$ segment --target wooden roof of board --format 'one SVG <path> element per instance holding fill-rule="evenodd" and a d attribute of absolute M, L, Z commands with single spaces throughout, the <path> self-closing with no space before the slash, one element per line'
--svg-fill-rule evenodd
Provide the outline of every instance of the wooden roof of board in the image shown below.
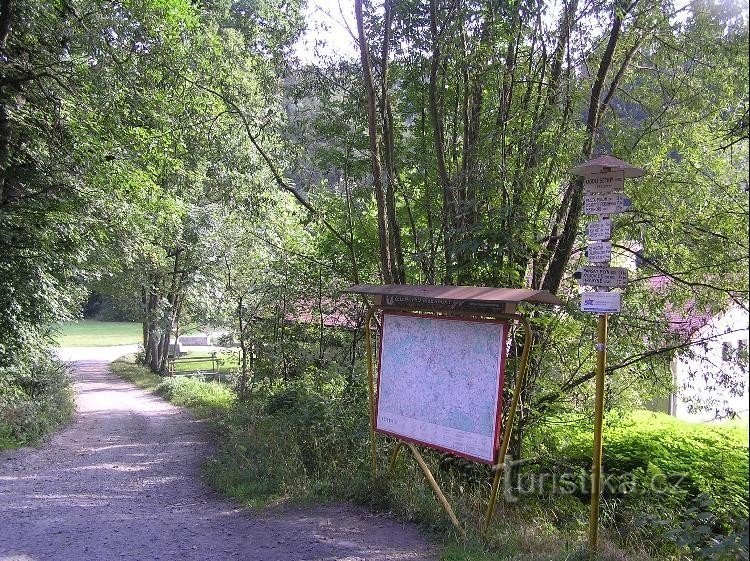
<path fill-rule="evenodd" d="M 515 303 L 524 302 L 553 305 L 562 305 L 561 301 L 554 295 L 547 291 L 539 290 L 493 287 L 458 286 L 446 285 L 403 285 L 399 284 L 379 285 L 360 284 L 352 286 L 344 290 L 345 292 L 369 295 L 398 296 L 451 300 L 457 302 L 473 302 L 492 303 L 511 302 Z"/>

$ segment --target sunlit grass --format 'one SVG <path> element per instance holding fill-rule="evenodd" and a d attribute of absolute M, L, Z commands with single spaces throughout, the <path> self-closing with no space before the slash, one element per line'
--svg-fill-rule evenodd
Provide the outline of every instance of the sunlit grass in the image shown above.
<path fill-rule="evenodd" d="M 75 322 L 68 322 L 61 324 L 55 337 L 57 345 L 61 347 L 94 347 L 120 345 L 135 344 L 142 342 L 142 324 L 133 322 L 105 322 L 93 320 L 82 320 Z"/>
<path fill-rule="evenodd" d="M 145 389 L 152 391 L 164 397 L 175 404 L 193 409 L 199 416 L 206 417 L 226 412 L 235 400 L 235 394 L 227 385 L 217 382 L 209 382 L 183 376 L 168 377 L 164 378 L 152 373 L 147 369 L 134 363 L 133 356 L 117 360 L 111 366 L 113 373 L 126 379 Z"/>
<path fill-rule="evenodd" d="M 193 373 L 197 372 L 212 373 L 216 367 L 216 373 L 222 376 L 228 374 L 234 369 L 238 368 L 239 364 L 238 358 L 236 353 L 216 352 L 216 364 L 212 363 L 210 352 L 202 351 L 191 351 L 176 360 L 174 366 L 175 373 Z M 205 360 L 197 360 L 201 358 Z"/>

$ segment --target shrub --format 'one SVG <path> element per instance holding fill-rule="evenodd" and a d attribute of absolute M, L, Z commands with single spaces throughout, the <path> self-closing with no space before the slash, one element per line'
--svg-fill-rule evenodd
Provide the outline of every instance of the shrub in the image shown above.
<path fill-rule="evenodd" d="M 605 498 L 603 522 L 621 534 L 626 541 L 632 538 L 651 545 L 653 552 L 683 551 L 698 559 L 735 559 L 737 555 L 747 555 L 747 544 L 740 539 L 748 517 L 748 435 L 746 429 L 737 426 L 691 423 L 662 414 L 641 411 L 627 414 L 610 414 L 604 430 L 603 467 L 608 484 L 603 489 Z M 534 469 L 575 473 L 584 480 L 578 495 L 584 501 L 589 500 L 591 452 L 593 437 L 590 426 L 575 422 L 554 422 L 538 429 L 529 440 L 527 453 L 535 452 L 542 457 Z"/>
<path fill-rule="evenodd" d="M 712 499 L 716 513 L 726 523 L 734 519 L 748 518 L 748 453 L 747 434 L 740 427 L 690 423 L 667 415 L 643 411 L 623 417 L 606 427 L 603 449 L 604 471 L 623 475 L 638 473 L 647 478 L 644 482 L 657 491 L 659 486 L 676 485 L 685 492 L 687 500 L 692 500 L 703 494 Z M 582 432 L 578 434 L 564 454 L 581 459 L 590 457 L 591 443 Z"/>
<path fill-rule="evenodd" d="M 74 410 L 73 394 L 67 368 L 40 345 L 36 346 L 32 344 L 20 355 L 16 355 L 16 363 L 8 366 L 0 366 L 0 449 L 36 443 L 45 435 L 70 419 Z"/>

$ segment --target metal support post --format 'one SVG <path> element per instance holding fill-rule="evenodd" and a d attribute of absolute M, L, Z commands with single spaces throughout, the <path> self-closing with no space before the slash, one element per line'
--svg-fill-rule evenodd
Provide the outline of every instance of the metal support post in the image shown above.
<path fill-rule="evenodd" d="M 500 481 L 505 467 L 505 460 L 509 443 L 516 412 L 519 403 L 521 390 L 525 379 L 532 342 L 531 329 L 528 321 L 524 316 L 518 315 L 512 315 L 513 319 L 520 322 L 524 328 L 524 345 L 518 370 L 517 375 L 516 383 L 507 419 L 505 419 L 505 425 L 503 437 L 499 452 L 497 465 L 495 467 L 495 475 L 493 481 L 489 503 L 481 530 L 486 531 L 490 523 L 494 513 Z"/>
<path fill-rule="evenodd" d="M 454 513 L 452 508 L 434 478 L 429 468 L 419 452 L 413 444 L 406 442 L 405 444 L 409 449 L 420 467 L 438 499 L 454 526 L 464 538 L 466 537 L 465 530 L 463 529 Z"/>
<path fill-rule="evenodd" d="M 396 443 L 392 453 L 391 459 L 389 465 L 389 473 L 393 473 L 397 462 L 399 453 L 403 445 L 403 442 L 399 441 Z"/>
<path fill-rule="evenodd" d="M 590 556 L 595 558 L 598 548 L 598 536 L 599 514 L 601 491 L 602 461 L 602 441 L 604 394 L 604 382 L 606 362 L 608 319 L 607 314 L 598 315 L 597 358 L 594 435 L 591 486 L 591 498 L 589 518 L 589 532 L 588 547 Z"/>
<path fill-rule="evenodd" d="M 372 470 L 374 476 L 377 472 L 377 455 L 375 429 L 375 425 L 374 368 L 372 350 L 371 331 L 370 326 L 375 313 L 375 308 L 371 308 L 367 316 L 365 323 L 365 332 L 366 349 L 368 360 L 368 393 L 369 407 L 370 429 L 370 443 Z"/>

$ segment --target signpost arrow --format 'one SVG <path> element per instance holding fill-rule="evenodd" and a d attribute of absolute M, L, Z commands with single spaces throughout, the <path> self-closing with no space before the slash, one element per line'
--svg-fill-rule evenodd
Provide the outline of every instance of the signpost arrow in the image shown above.
<path fill-rule="evenodd" d="M 631 201 L 621 193 L 616 193 L 612 194 L 602 194 L 584 195 L 584 214 L 608 215 L 622 213 L 629 209 L 631 205 Z"/>
<path fill-rule="evenodd" d="M 607 241 L 603 241 L 598 243 L 589 244 L 586 250 L 586 257 L 593 263 L 609 263 L 611 258 L 612 246 L 611 242 Z"/>
<path fill-rule="evenodd" d="M 593 266 L 589 267 L 580 267 L 573 276 L 579 280 L 579 284 L 588 286 L 599 287 L 624 288 L 627 286 L 628 270 L 622 267 L 600 267 Z"/>

